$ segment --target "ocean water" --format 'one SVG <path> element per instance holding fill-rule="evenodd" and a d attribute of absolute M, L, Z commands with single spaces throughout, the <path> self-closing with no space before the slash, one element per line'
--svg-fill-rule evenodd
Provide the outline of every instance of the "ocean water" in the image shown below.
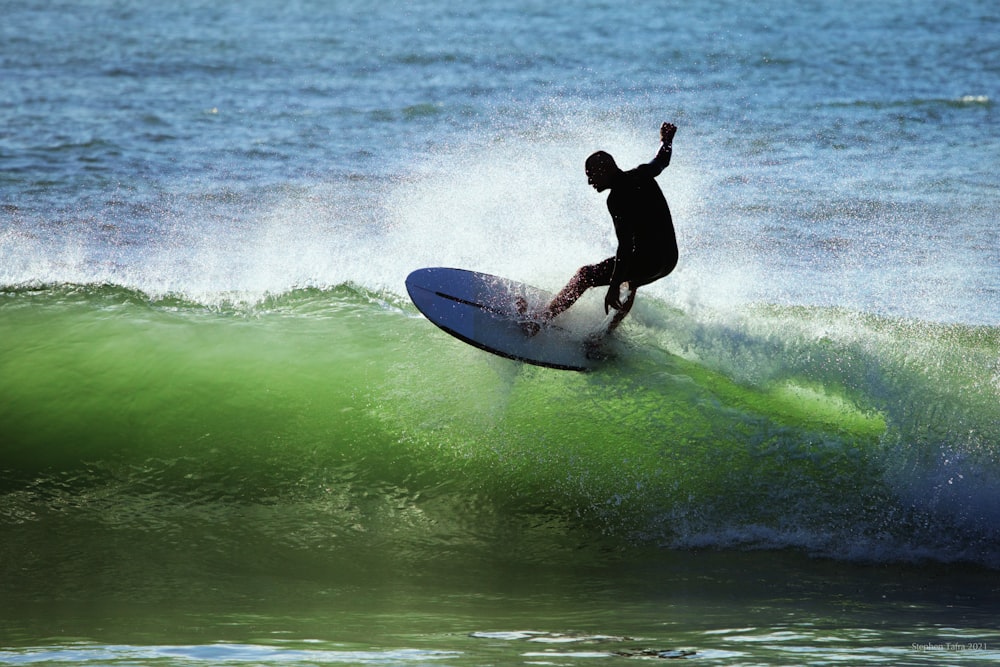
<path fill-rule="evenodd" d="M 1000 165 L 1000 22 L 994 2 L 575 2 L 133 1 L 0 2 L 0 539 L 0 664 L 23 665 L 602 665 L 671 658 L 705 665 L 994 664 L 1000 652 L 1000 240 L 996 211 Z M 641 291 L 633 313 L 611 343 L 613 359 L 586 375 L 523 366 L 462 345 L 423 319 L 405 296 L 404 277 L 420 266 L 459 266 L 558 289 L 578 266 L 614 253 L 605 199 L 587 187 L 582 161 L 595 149 L 609 150 L 626 167 L 651 159 L 665 120 L 679 125 L 672 164 L 658 179 L 673 210 L 682 259 L 673 275 Z M 578 306 L 599 311 L 599 293 Z"/>

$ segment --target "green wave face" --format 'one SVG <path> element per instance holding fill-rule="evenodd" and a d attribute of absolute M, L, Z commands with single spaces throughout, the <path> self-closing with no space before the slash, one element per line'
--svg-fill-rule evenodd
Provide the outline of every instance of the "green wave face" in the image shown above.
<path fill-rule="evenodd" d="M 441 333 L 399 297 L 345 287 L 287 293 L 247 308 L 208 307 L 180 300 L 156 300 L 116 287 L 64 287 L 8 292 L 0 296 L 0 428 L 3 508 L 0 519 L 12 531 L 56 523 L 173 536 L 183 544 L 210 538 L 228 544 L 270 544 L 322 554 L 340 549 L 381 550 L 390 541 L 398 558 L 423 561 L 448 550 L 493 552 L 514 548 L 539 558 L 563 542 L 684 547 L 797 548 L 842 558 L 971 560 L 988 564 L 997 550 L 998 410 L 997 329 L 927 325 L 817 309 L 758 309 L 699 319 L 648 300 L 611 346 L 615 357 L 593 373 L 579 374 L 526 366 L 483 353 Z M 935 530 L 943 521 L 961 531 Z"/>

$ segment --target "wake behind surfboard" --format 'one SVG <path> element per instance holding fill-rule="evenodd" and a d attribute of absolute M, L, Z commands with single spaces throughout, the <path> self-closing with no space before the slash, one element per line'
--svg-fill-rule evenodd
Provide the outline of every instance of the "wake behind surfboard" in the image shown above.
<path fill-rule="evenodd" d="M 497 355 L 536 365 L 565 370 L 585 371 L 593 369 L 597 362 L 588 357 L 586 342 L 588 331 L 551 325 L 543 326 L 532 336 L 526 332 L 526 313 L 541 311 L 553 297 L 549 292 L 509 279 L 462 269 L 436 267 L 415 270 L 406 278 L 406 287 L 412 301 L 427 318 L 441 329 L 467 343 Z"/>

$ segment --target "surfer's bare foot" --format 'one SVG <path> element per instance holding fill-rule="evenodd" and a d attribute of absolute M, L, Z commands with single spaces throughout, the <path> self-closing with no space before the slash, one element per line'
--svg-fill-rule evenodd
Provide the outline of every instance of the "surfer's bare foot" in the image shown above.
<path fill-rule="evenodd" d="M 539 333 L 541 329 L 541 325 L 539 323 L 532 320 L 525 320 L 520 323 L 520 327 L 527 337 L 533 337 Z"/>
<path fill-rule="evenodd" d="M 523 318 L 519 323 L 520 327 L 527 337 L 532 337 L 538 334 L 541 329 L 541 324 L 528 313 L 528 303 L 524 297 L 517 297 L 515 300 L 515 308 L 517 312 Z"/>

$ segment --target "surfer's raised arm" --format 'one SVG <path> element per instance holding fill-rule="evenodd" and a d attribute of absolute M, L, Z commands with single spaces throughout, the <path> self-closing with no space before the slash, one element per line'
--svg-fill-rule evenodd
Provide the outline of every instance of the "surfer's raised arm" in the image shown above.
<path fill-rule="evenodd" d="M 677 130 L 677 125 L 665 121 L 661 126 L 660 131 L 661 145 L 656 155 L 651 162 L 644 166 L 648 172 L 654 177 L 658 176 L 669 164 L 672 154 L 672 142 Z"/>

